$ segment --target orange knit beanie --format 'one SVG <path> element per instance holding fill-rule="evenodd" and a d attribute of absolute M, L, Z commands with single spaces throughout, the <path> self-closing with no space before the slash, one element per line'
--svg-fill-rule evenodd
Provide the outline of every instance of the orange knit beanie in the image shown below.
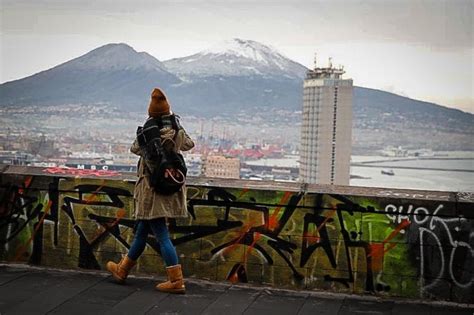
<path fill-rule="evenodd" d="M 169 115 L 170 113 L 170 106 L 165 95 L 164 94 L 159 88 L 155 88 L 152 93 L 151 96 L 151 100 L 148 109 L 148 115 L 155 118 L 162 115 Z"/>

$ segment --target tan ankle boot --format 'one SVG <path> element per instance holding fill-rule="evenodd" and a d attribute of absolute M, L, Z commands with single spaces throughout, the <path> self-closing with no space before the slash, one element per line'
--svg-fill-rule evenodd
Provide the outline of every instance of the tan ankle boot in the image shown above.
<path fill-rule="evenodd" d="M 125 255 L 118 264 L 111 261 L 107 262 L 106 267 L 107 270 L 112 273 L 112 275 L 116 280 L 119 283 L 123 283 L 127 277 L 130 271 L 136 263 L 136 262 L 132 260 L 126 255 Z"/>
<path fill-rule="evenodd" d="M 168 277 L 168 281 L 161 283 L 156 286 L 156 289 L 162 292 L 170 293 L 183 294 L 185 293 L 185 288 L 181 265 L 177 265 L 171 266 L 166 268 L 167 273 Z"/>

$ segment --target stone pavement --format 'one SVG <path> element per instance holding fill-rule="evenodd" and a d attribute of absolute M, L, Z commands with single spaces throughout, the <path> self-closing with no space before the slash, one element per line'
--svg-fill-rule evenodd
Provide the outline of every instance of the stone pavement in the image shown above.
<path fill-rule="evenodd" d="M 451 303 L 412 301 L 319 292 L 281 290 L 269 288 L 194 280 L 187 281 L 187 295 L 164 294 L 154 290 L 154 286 L 158 279 L 130 277 L 125 285 L 116 285 L 111 277 L 102 272 L 63 271 L 16 265 L 0 265 L 0 314 L 152 314 L 256 314 L 260 315 L 271 314 L 412 314 L 420 315 L 429 314 L 449 315 L 454 314 L 474 314 L 474 305 L 457 305 Z"/>

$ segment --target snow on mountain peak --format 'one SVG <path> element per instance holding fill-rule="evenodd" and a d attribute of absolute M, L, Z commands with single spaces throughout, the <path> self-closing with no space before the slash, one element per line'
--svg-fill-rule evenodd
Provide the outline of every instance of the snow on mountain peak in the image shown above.
<path fill-rule="evenodd" d="M 294 78 L 303 78 L 306 71 L 305 67 L 287 58 L 281 54 L 275 49 L 255 41 L 235 38 L 230 40 L 226 40 L 218 43 L 205 50 L 188 57 L 174 59 L 163 62 L 170 71 L 179 75 L 183 78 L 190 76 L 250 76 L 254 75 L 265 76 L 278 76 Z"/>
<path fill-rule="evenodd" d="M 280 57 L 281 55 L 275 50 L 269 47 L 254 41 L 235 38 L 236 39 L 226 40 L 216 44 L 201 53 L 201 54 L 206 55 L 212 54 L 219 55 L 233 55 L 261 62 L 268 63 L 268 57 L 273 55 Z"/>

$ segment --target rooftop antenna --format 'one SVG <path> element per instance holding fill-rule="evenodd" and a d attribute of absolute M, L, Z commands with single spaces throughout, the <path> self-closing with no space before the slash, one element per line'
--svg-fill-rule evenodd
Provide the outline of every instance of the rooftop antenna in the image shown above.
<path fill-rule="evenodd" d="M 314 53 L 314 68 L 316 71 L 317 67 L 317 53 Z"/>
<path fill-rule="evenodd" d="M 331 68 L 332 68 L 332 57 L 329 57 L 328 60 L 328 67 Z"/>

